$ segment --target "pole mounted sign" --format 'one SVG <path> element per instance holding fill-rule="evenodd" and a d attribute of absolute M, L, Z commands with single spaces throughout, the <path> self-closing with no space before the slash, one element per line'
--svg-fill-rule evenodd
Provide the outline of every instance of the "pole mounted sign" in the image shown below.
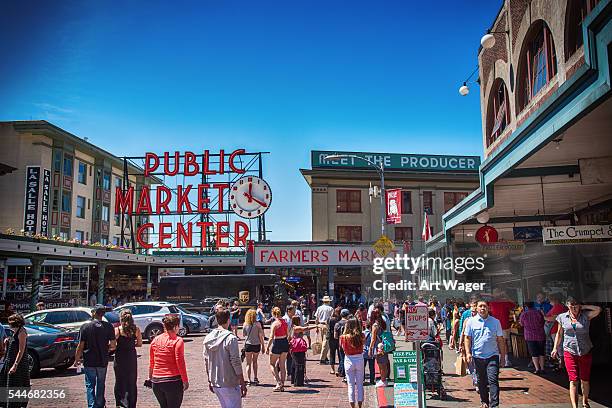
<path fill-rule="evenodd" d="M 406 341 L 418 341 L 427 340 L 429 336 L 428 325 L 428 307 L 425 305 L 416 305 L 407 307 L 406 314 Z"/>
<path fill-rule="evenodd" d="M 386 171 L 401 170 L 447 172 L 477 172 L 480 164 L 480 156 L 474 156 L 428 155 L 418 154 L 379 153 L 357 152 L 311 151 L 311 160 L 312 168 L 325 168 L 370 169 L 363 161 L 352 157 L 345 157 L 334 159 L 327 159 L 328 156 L 338 155 L 343 156 L 362 156 L 376 164 L 382 163 Z"/>

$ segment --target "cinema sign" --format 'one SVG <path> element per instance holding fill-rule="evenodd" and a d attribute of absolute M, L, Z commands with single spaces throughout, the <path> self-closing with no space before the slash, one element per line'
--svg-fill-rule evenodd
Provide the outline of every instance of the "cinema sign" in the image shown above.
<path fill-rule="evenodd" d="M 279 245 L 275 246 L 261 245 L 262 246 L 255 245 L 254 252 L 254 266 L 259 267 L 311 267 L 334 266 L 368 266 L 373 265 L 374 259 L 379 256 L 371 245 Z M 386 256 L 393 257 L 397 254 L 401 254 L 401 247 L 397 247 Z"/>

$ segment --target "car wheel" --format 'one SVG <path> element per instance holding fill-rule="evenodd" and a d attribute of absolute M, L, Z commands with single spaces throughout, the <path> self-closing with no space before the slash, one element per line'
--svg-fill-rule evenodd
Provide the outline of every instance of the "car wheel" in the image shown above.
<path fill-rule="evenodd" d="M 38 357 L 34 351 L 28 349 L 27 354 L 30 374 L 30 378 L 37 377 L 40 371 L 40 364 L 38 358 Z"/>
<path fill-rule="evenodd" d="M 185 337 L 188 333 L 188 328 L 186 326 L 182 326 L 184 327 L 180 328 L 177 334 L 181 337 Z"/>
<path fill-rule="evenodd" d="M 149 340 L 150 343 L 156 336 L 157 336 L 163 333 L 164 331 L 163 326 L 159 324 L 153 324 L 146 328 L 145 333 L 145 338 Z"/>

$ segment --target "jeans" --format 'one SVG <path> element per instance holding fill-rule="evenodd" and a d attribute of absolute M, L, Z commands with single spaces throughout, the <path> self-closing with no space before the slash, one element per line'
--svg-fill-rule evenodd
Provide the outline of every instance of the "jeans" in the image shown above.
<path fill-rule="evenodd" d="M 178 408 L 181 406 L 183 398 L 183 382 L 180 380 L 154 383 L 152 385 L 153 392 L 161 408 Z"/>
<path fill-rule="evenodd" d="M 364 388 L 363 384 L 365 372 L 363 354 L 357 354 L 355 355 L 346 355 L 344 359 L 344 366 L 347 380 L 348 390 L 348 398 L 350 403 L 361 402 L 364 400 Z"/>
<path fill-rule="evenodd" d="M 293 372 L 293 359 L 290 353 L 288 353 L 286 361 L 286 371 L 287 375 L 291 380 L 292 385 L 294 383 Z"/>
<path fill-rule="evenodd" d="M 345 377 L 345 368 L 344 364 L 345 356 L 344 350 L 339 345 L 338 350 L 339 356 L 339 360 L 337 372 L 341 377 Z"/>
<path fill-rule="evenodd" d="M 369 359 L 365 359 L 364 362 L 364 372 L 365 370 L 366 363 L 368 365 L 369 369 L 369 379 L 371 384 L 374 384 L 375 382 L 376 375 L 375 370 L 375 360 L 376 359 L 373 358 Z"/>
<path fill-rule="evenodd" d="M 107 367 L 84 367 L 85 382 L 87 395 L 87 404 L 88 408 L 105 408 L 105 384 L 107 369 Z"/>
<path fill-rule="evenodd" d="M 221 408 L 242 408 L 241 390 L 239 385 L 234 387 L 214 387 L 213 390 L 219 401 Z"/>
<path fill-rule="evenodd" d="M 474 363 L 478 380 L 478 386 L 481 402 L 490 406 L 491 408 L 499 406 L 499 384 L 498 380 L 499 374 L 499 355 L 494 355 L 494 356 L 484 359 L 474 357 Z"/>
<path fill-rule="evenodd" d="M 330 339 L 328 342 L 329 348 L 329 358 L 330 364 L 331 366 L 335 366 L 336 362 L 336 358 L 337 354 L 339 357 L 339 351 L 338 351 L 340 347 L 338 341 L 334 339 Z"/>

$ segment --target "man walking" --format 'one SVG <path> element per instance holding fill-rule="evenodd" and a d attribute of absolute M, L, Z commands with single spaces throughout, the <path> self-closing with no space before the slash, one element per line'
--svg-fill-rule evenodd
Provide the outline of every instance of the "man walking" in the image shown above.
<path fill-rule="evenodd" d="M 242 370 L 240 354 L 237 337 L 228 329 L 230 325 L 230 314 L 228 310 L 222 309 L 216 312 L 216 319 L 219 326 L 210 332 L 204 339 L 204 348 L 203 352 L 210 391 L 214 393 L 219 400 L 221 408 L 238 408 L 242 407 L 242 398 L 246 396 L 247 389 Z"/>
<path fill-rule="evenodd" d="M 341 309 L 341 320 L 334 325 L 334 333 L 332 333 L 338 344 L 340 340 L 340 336 L 344 334 L 344 329 L 348 321 L 350 315 L 350 311 L 347 309 Z M 347 382 L 344 378 L 345 376 L 344 361 L 345 353 L 342 347 L 338 347 L 339 353 L 338 374 L 343 378 L 343 382 Z"/>
<path fill-rule="evenodd" d="M 504 357 L 506 354 L 506 343 L 503 336 L 503 331 L 499 320 L 489 314 L 488 304 L 480 299 L 477 303 L 477 315 L 468 319 L 464 330 L 465 338 L 466 357 L 468 364 L 474 363 L 478 380 L 478 386 L 482 408 L 499 407 L 499 366 L 504 364 Z"/>
<path fill-rule="evenodd" d="M 332 299 L 328 296 L 324 296 L 322 299 L 323 304 L 316 309 L 315 316 L 316 321 L 319 326 L 317 332 L 322 338 L 322 349 L 320 357 L 320 364 L 329 364 L 328 352 L 329 354 L 329 346 L 327 337 L 328 327 L 329 321 L 333 312 L 333 308 L 330 305 Z"/>
<path fill-rule="evenodd" d="M 82 325 L 80 329 L 80 340 L 76 351 L 75 360 L 75 366 L 79 366 L 83 364 L 84 369 L 88 408 L 105 408 L 105 383 L 110 351 L 113 351 L 116 347 L 115 333 L 112 324 L 102 320 L 104 313 L 111 309 L 99 304 L 92 309 L 92 320 Z"/>

